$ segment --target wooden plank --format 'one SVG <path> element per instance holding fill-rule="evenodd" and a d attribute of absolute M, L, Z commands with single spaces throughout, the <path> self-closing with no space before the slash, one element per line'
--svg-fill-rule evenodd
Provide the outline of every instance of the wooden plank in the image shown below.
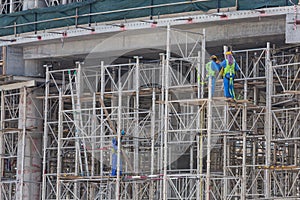
<path fill-rule="evenodd" d="M 299 170 L 300 168 L 300 166 L 290 165 L 292 166 L 278 166 L 274 165 L 276 166 L 263 166 L 259 168 L 274 170 L 275 171 L 282 171 L 295 170 Z"/>
<path fill-rule="evenodd" d="M 300 94 L 300 91 L 291 90 L 287 90 L 285 91 L 284 92 L 284 93 L 289 94 Z"/>
<path fill-rule="evenodd" d="M 34 80 L 30 80 L 32 81 L 21 82 L 10 84 L 2 85 L 0 86 L 0 90 L 5 90 L 3 91 L 18 89 L 25 87 L 35 87 L 36 85 L 36 81 Z"/>
<path fill-rule="evenodd" d="M 10 128 L 7 128 L 0 130 L 1 133 L 9 133 L 16 132 L 20 132 L 24 129 Z"/>
<path fill-rule="evenodd" d="M 251 82 L 248 82 L 248 85 L 260 86 L 261 85 L 265 86 L 266 83 L 263 81 L 255 81 Z"/>

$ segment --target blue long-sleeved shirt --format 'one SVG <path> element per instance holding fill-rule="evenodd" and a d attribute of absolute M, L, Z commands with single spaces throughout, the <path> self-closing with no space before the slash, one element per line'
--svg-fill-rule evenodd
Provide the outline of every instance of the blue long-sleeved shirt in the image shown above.
<path fill-rule="evenodd" d="M 221 69 L 221 65 L 220 64 L 213 61 L 211 63 L 211 69 L 214 71 L 220 71 Z"/>

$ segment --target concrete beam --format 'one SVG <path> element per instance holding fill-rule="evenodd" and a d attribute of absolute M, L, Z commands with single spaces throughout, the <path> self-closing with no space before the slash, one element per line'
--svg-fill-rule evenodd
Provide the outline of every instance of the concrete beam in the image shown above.
<path fill-rule="evenodd" d="M 31 81 L 22 82 L 9 84 L 4 85 L 0 85 L 0 91 L 3 90 L 5 91 L 10 90 L 19 89 L 25 87 L 32 87 L 36 86 L 36 82 L 35 80 L 31 80 Z"/>
<path fill-rule="evenodd" d="M 64 43 L 57 43 L 45 44 L 34 46 L 24 46 L 24 59 L 42 59 L 73 56 L 80 55 L 87 55 L 92 53 L 96 54 L 107 55 L 116 51 L 121 51 L 126 52 L 143 48 L 155 48 L 159 49 L 164 48 L 165 45 L 166 29 L 143 29 L 141 30 L 130 30 L 122 32 L 106 38 L 97 38 L 73 41 L 64 40 Z M 278 37 L 279 35 L 284 41 L 285 27 L 285 16 L 275 17 L 250 19 L 241 21 L 239 20 L 234 21 L 226 20 L 216 23 L 205 23 L 201 24 L 185 25 L 179 28 L 190 31 L 200 33 L 205 27 L 207 35 L 206 41 L 211 47 L 226 44 L 234 45 L 239 43 L 244 40 L 249 43 L 253 42 L 254 43 L 271 41 L 274 36 Z"/>

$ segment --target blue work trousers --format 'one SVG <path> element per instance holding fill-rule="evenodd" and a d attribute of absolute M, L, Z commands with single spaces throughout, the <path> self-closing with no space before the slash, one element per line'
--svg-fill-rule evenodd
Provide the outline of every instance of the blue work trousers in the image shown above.
<path fill-rule="evenodd" d="M 211 81 L 212 79 L 211 85 L 212 83 L 211 88 L 212 98 L 214 96 L 216 81 L 216 80 L 215 76 L 211 76 Z M 209 81 L 209 80 L 208 79 L 208 81 Z"/>
<path fill-rule="evenodd" d="M 229 78 L 225 77 L 223 78 L 224 88 L 224 95 L 225 97 L 235 99 L 234 86 L 234 79 L 233 77 Z"/>
<path fill-rule="evenodd" d="M 118 175 L 117 174 L 117 160 L 118 156 L 117 158 L 117 153 L 113 153 L 112 156 L 112 171 L 111 175 L 114 176 Z M 122 160 L 120 160 L 120 175 L 122 175 Z"/>

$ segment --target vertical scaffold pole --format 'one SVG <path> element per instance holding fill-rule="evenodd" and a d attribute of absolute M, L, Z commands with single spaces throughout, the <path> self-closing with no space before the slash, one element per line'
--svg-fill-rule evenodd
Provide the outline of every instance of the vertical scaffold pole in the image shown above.
<path fill-rule="evenodd" d="M 0 171 L 3 172 L 4 170 L 4 163 L 2 158 L 1 158 L 3 154 L 4 148 L 3 142 L 4 138 L 3 140 L 4 134 L 4 130 L 5 124 L 4 126 L 5 112 L 5 108 L 4 110 L 5 102 L 4 104 L 5 96 L 4 98 L 5 93 L 2 89 L 0 96 L 1 94 L 1 116 L 0 121 L 1 119 L 0 125 L 0 129 L 2 132 L 0 136 L 0 157 L 1 155 L 0 160 Z M 4 199 L 2 192 L 1 190 L 0 193 L 0 199 Z M 3 173 L 1 173 L 0 176 L 0 180 L 2 180 Z"/>
<path fill-rule="evenodd" d="M 73 81 L 72 72 L 71 70 L 68 70 L 69 82 L 69 84 L 71 95 L 72 108 L 74 120 L 75 130 L 75 172 L 76 176 L 78 176 L 79 172 L 79 167 L 80 169 L 81 174 L 83 174 L 83 169 L 81 155 L 80 148 L 79 133 L 79 117 L 78 113 L 76 113 L 78 105 L 75 101 L 73 85 Z M 78 183 L 76 182 L 75 181 L 73 190 L 74 196 L 77 196 L 78 194 Z M 76 86 L 78 86 L 78 84 L 75 77 L 74 76 L 75 82 L 75 87 L 77 90 Z M 76 77 L 77 68 L 76 68 L 74 72 L 74 74 Z M 78 64 L 78 62 L 76 62 L 76 67 Z"/>
<path fill-rule="evenodd" d="M 96 148 L 95 144 L 96 142 L 95 135 L 94 135 L 96 131 L 97 118 L 96 113 L 96 92 L 93 92 L 93 97 L 92 108 L 93 106 L 92 115 L 93 115 L 92 120 L 93 121 L 92 124 L 91 136 L 92 138 L 92 155 L 91 172 L 91 176 L 94 176 L 95 166 L 95 148 Z"/>
<path fill-rule="evenodd" d="M 100 78 L 100 85 L 101 83 L 100 90 L 100 99 L 104 102 L 105 83 L 105 74 L 104 63 L 105 62 L 101 61 Z M 100 148 L 102 149 L 104 145 L 103 144 L 103 137 L 105 136 L 104 129 L 104 110 L 105 108 L 101 106 L 100 115 L 100 124 L 101 122 L 100 129 Z M 103 151 L 100 151 L 100 175 L 102 178 L 103 174 Z"/>
<path fill-rule="evenodd" d="M 160 152 L 159 169 L 160 169 L 162 174 L 164 169 L 163 166 L 164 166 L 163 162 L 163 158 L 164 152 L 163 154 L 164 148 L 163 149 L 164 140 L 164 136 L 163 132 L 164 124 L 164 103 L 161 103 L 160 108 L 160 124 L 161 124 L 160 128 L 161 128 L 160 130 L 162 134 L 161 135 L 160 145 L 161 143 Z M 165 54 L 163 53 L 160 54 L 161 68 L 161 81 L 162 85 L 161 92 L 161 102 L 164 102 L 165 83 Z M 161 180 L 160 183 L 160 190 L 159 188 L 160 194 L 160 199 L 163 199 L 163 181 L 165 180 Z"/>
<path fill-rule="evenodd" d="M 155 174 L 154 173 L 154 165 L 155 159 L 154 161 L 155 151 L 155 116 L 155 109 L 156 93 L 155 88 L 153 88 L 152 93 L 152 102 L 151 125 L 151 175 Z M 150 195 L 149 199 L 152 200 L 154 199 L 154 181 L 151 181 L 150 186 Z M 152 77 L 155 77 L 155 70 L 153 70 Z M 155 80 L 152 82 L 154 82 Z"/>
<path fill-rule="evenodd" d="M 47 163 L 46 159 L 47 155 L 48 134 L 48 126 L 47 122 L 48 118 L 48 104 L 49 86 L 50 88 L 49 83 L 50 79 L 49 68 L 52 66 L 46 65 L 43 66 L 46 68 L 46 75 L 45 86 L 45 90 L 44 109 L 44 127 L 43 146 L 43 169 L 42 174 L 43 172 L 42 189 L 42 200 L 45 200 L 46 198 L 47 193 L 46 182 L 46 169 Z"/>
<path fill-rule="evenodd" d="M 134 114 L 135 118 L 135 129 L 134 136 L 135 134 L 134 145 L 134 171 L 135 173 L 139 173 L 139 131 L 139 111 L 140 113 L 139 106 L 139 97 L 140 79 L 139 81 L 140 75 L 140 69 L 139 58 L 140 57 L 136 56 L 134 58 L 136 62 L 135 71 L 135 94 L 136 92 L 135 101 L 135 110 Z M 134 184 L 134 188 L 135 192 L 134 199 L 139 199 L 138 186 L 139 185 L 135 182 Z"/>
<path fill-rule="evenodd" d="M 228 161 L 227 158 L 228 154 L 227 149 L 227 137 L 225 133 L 223 140 L 223 175 L 224 179 L 223 182 L 223 199 L 227 199 L 228 187 L 228 179 L 226 178 L 227 176 L 227 166 Z M 228 123 L 227 107 L 225 104 L 224 109 L 224 121 L 227 126 Z"/>
<path fill-rule="evenodd" d="M 203 146 L 203 132 L 202 128 L 203 124 L 204 110 L 199 105 L 200 112 L 199 110 L 200 114 L 199 113 L 197 123 L 196 127 L 198 131 L 199 129 L 199 136 L 197 136 L 197 175 L 199 179 L 197 187 L 197 200 L 198 200 L 202 199 L 203 181 L 202 173 L 203 159 L 203 150 L 202 152 Z M 199 72 L 201 68 L 201 53 L 199 50 L 197 60 L 197 71 L 196 69 L 197 75 L 196 73 L 197 80 L 197 84 L 198 88 L 197 97 L 199 100 L 201 97 L 200 91 L 201 83 L 201 77 Z"/>
<path fill-rule="evenodd" d="M 201 42 L 202 42 L 201 47 L 201 66 L 198 66 L 198 73 L 200 73 L 200 67 L 201 69 L 201 96 L 199 97 L 203 98 L 204 96 L 204 88 L 205 72 L 205 55 L 206 51 L 205 47 L 206 49 L 205 38 L 206 36 L 205 29 L 203 29 L 203 34 Z M 199 90 L 198 93 L 199 95 Z M 201 67 L 202 65 L 202 69 Z"/>
<path fill-rule="evenodd" d="M 206 175 L 206 182 L 205 195 L 207 200 L 211 199 L 210 198 L 210 191 L 211 173 L 211 143 L 212 125 L 212 90 L 211 92 L 212 86 L 212 81 L 211 76 L 209 76 L 208 87 L 208 102 L 207 107 L 208 105 L 207 112 L 207 162 L 206 160 L 207 165 L 206 170 L 207 168 Z"/>
<path fill-rule="evenodd" d="M 93 106 L 92 115 L 92 120 L 91 135 L 92 139 L 91 149 L 92 153 L 91 160 L 91 176 L 93 177 L 95 174 L 95 167 L 96 161 L 95 163 L 96 157 L 96 138 L 95 138 L 97 130 L 96 125 L 98 123 L 97 119 L 96 110 L 96 92 L 93 92 L 93 97 L 92 108 Z M 89 193 L 87 193 L 89 197 L 87 198 L 92 199 L 95 197 L 95 187 L 92 183 L 90 186 L 91 188 Z"/>
<path fill-rule="evenodd" d="M 168 141 L 168 115 L 169 113 L 168 108 L 169 86 L 169 77 L 170 57 L 170 24 L 168 24 L 167 29 L 167 35 L 166 58 L 165 73 L 165 101 L 164 106 L 165 104 L 164 111 L 164 154 L 163 158 L 164 166 L 163 187 L 163 199 L 166 200 L 167 200 L 167 176 L 168 148 L 167 149 Z"/>
<path fill-rule="evenodd" d="M 14 5 L 15 5 L 13 0 L 8 1 L 10 2 L 9 11 L 9 13 L 13 13 L 14 11 Z"/>
<path fill-rule="evenodd" d="M 27 97 L 27 91 L 26 87 L 22 87 L 23 93 L 20 94 L 20 98 L 23 98 L 23 106 L 22 126 L 22 150 L 21 157 L 22 155 L 21 164 L 21 169 L 20 171 L 21 175 L 21 179 L 19 185 L 20 183 L 20 197 L 19 195 L 20 200 L 24 199 L 23 198 L 24 183 L 25 165 L 25 149 L 26 141 L 25 143 L 26 137 L 26 119 L 27 111 L 26 113 Z"/>
<path fill-rule="evenodd" d="M 243 107 L 242 122 L 242 128 L 243 144 L 243 148 L 242 155 L 243 153 L 242 162 L 242 171 L 241 194 L 241 200 L 246 200 L 246 183 L 247 179 L 246 162 L 246 142 L 247 118 L 247 103 L 244 103 Z M 244 88 L 244 100 L 248 99 L 247 98 L 247 82 L 245 79 Z"/>
<path fill-rule="evenodd" d="M 272 124 L 272 110 L 271 112 L 272 106 L 272 98 L 273 78 L 273 74 L 270 56 L 270 44 L 268 41 L 266 51 L 266 58 L 265 63 L 267 71 L 266 72 L 266 106 L 265 129 L 266 149 L 265 164 L 267 169 L 265 169 L 265 174 L 264 172 L 265 178 L 265 189 L 264 187 L 265 194 L 265 198 L 270 198 L 271 187 L 270 178 L 270 173 L 269 169 L 268 169 L 271 163 L 271 144 Z"/>
<path fill-rule="evenodd" d="M 228 189 L 228 179 L 226 178 L 227 176 L 227 167 L 229 162 L 228 162 L 227 158 L 229 155 L 227 147 L 228 146 L 227 141 L 227 137 L 225 133 L 223 141 L 223 158 L 224 156 L 223 163 L 223 175 L 225 178 L 224 177 L 223 192 L 223 199 L 227 199 Z M 229 122 L 228 115 L 228 104 L 227 102 L 224 106 L 224 118 L 225 130 L 229 129 L 228 128 L 228 120 Z M 227 46 L 223 46 L 223 51 L 224 59 L 226 59 L 225 53 L 228 51 L 228 47 Z"/>
<path fill-rule="evenodd" d="M 119 200 L 120 198 L 120 171 L 121 157 L 120 159 L 121 153 L 121 127 L 122 103 L 122 89 L 121 70 L 121 66 L 119 66 L 118 79 L 118 112 L 117 129 L 117 139 L 118 143 L 117 152 L 117 171 L 116 186 L 115 197 L 116 195 L 116 200 Z"/>
<path fill-rule="evenodd" d="M 62 99 L 62 92 L 60 88 L 59 93 L 59 99 L 58 104 L 59 102 L 58 119 L 58 128 L 57 145 L 57 181 L 56 185 L 57 189 L 57 192 L 56 199 L 59 200 L 61 199 L 61 187 L 60 178 L 62 163 L 62 150 L 61 152 L 62 144 L 62 139 L 63 133 L 62 135 L 63 127 L 62 109 L 63 100 Z"/>
<path fill-rule="evenodd" d="M 200 177 L 200 186 L 199 191 L 200 189 L 199 196 L 200 194 L 200 199 L 203 199 L 203 181 L 204 177 L 202 176 L 203 174 L 203 139 L 204 111 L 203 107 L 201 108 L 200 119 L 200 128 L 199 147 L 198 149 L 199 153 L 199 167 L 198 165 Z M 202 73 L 201 78 L 202 78 L 201 83 L 202 81 L 201 88 L 201 94 L 199 90 L 198 91 L 198 100 L 199 98 L 203 99 L 204 97 L 204 84 L 203 84 L 205 76 L 205 63 L 206 43 L 206 33 L 204 28 L 203 30 L 201 44 L 201 58 L 198 52 L 198 56 L 199 61 L 198 66 L 198 71 Z M 200 62 L 201 59 L 201 64 Z"/>
<path fill-rule="evenodd" d="M 80 62 L 76 62 L 77 70 L 77 76 L 75 76 L 76 91 L 77 97 L 77 102 L 76 111 L 74 112 L 79 113 L 76 115 L 80 115 L 76 118 L 80 121 L 76 124 L 81 128 L 78 128 L 80 135 L 78 136 L 83 136 L 84 134 L 84 132 L 80 131 L 84 128 L 82 116 L 81 105 L 82 90 L 83 80 L 83 76 L 82 63 Z M 87 172 L 83 175 L 89 176 L 89 166 L 88 157 L 86 149 L 86 140 L 84 137 L 82 139 L 84 156 L 85 168 L 85 172 Z M 80 151 L 79 153 L 81 153 Z"/>

